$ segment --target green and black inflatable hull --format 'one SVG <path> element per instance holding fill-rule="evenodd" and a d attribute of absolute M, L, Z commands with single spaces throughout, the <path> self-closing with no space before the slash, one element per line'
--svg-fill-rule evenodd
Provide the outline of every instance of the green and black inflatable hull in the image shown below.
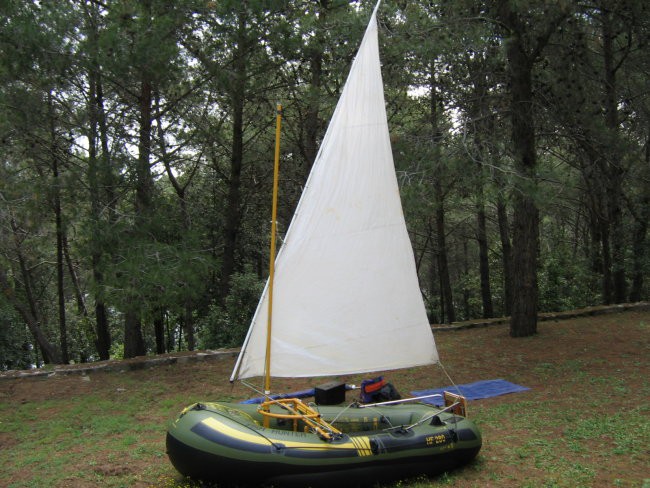
<path fill-rule="evenodd" d="M 293 423 L 274 418 L 270 428 L 262 427 L 261 415 L 257 413 L 257 406 L 227 403 L 194 404 L 184 410 L 170 426 L 167 435 L 167 452 L 172 463 L 179 472 L 191 478 L 233 484 L 263 484 L 315 486 L 340 482 L 344 486 L 369 484 L 423 474 L 433 474 L 449 470 L 471 461 L 479 452 L 482 442 L 480 432 L 469 419 L 448 413 L 436 413 L 436 408 L 421 404 L 385 406 L 371 408 L 320 406 L 318 410 L 326 421 L 335 420 L 334 425 L 344 433 L 333 440 L 323 440 L 313 433 L 293 431 Z"/>

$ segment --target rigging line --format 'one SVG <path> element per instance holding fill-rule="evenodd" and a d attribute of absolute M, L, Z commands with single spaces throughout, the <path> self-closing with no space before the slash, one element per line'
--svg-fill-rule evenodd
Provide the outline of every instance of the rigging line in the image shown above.
<path fill-rule="evenodd" d="M 272 399 L 269 395 L 258 389 L 251 384 L 247 383 L 244 379 L 240 379 L 240 381 L 243 385 L 247 387 L 259 395 L 263 396 L 264 397 L 268 400 Z"/>
<path fill-rule="evenodd" d="M 328 422 L 330 425 L 334 425 L 334 424 L 339 418 L 339 417 L 354 405 L 356 405 L 356 402 L 353 402 L 349 404 L 334 417 L 334 419 Z"/>
<path fill-rule="evenodd" d="M 439 414 L 449 410 L 460 404 L 460 402 L 455 402 L 455 403 L 442 409 L 435 413 L 424 417 L 418 421 L 406 427 L 404 427 L 404 430 L 408 430 L 423 423 L 428 421 Z M 455 420 L 454 423 L 458 423 Z"/>
<path fill-rule="evenodd" d="M 440 359 L 438 359 L 438 363 L 441 368 L 446 376 L 448 378 L 452 385 L 456 390 L 459 395 L 463 396 L 463 395 L 460 389 L 455 383 L 451 377 L 448 373 Z"/>
<path fill-rule="evenodd" d="M 377 415 L 378 415 L 380 421 L 381 420 L 385 420 L 385 422 L 390 426 L 386 428 L 382 431 L 387 431 L 397 427 L 392 424 L 390 420 L 390 417 L 384 414 L 380 411 L 372 407 L 364 407 L 362 408 L 366 408 Z"/>
<path fill-rule="evenodd" d="M 464 396 L 460 389 L 455 383 L 445 368 L 442 362 L 438 358 L 438 363 L 445 374 L 451 383 L 452 385 L 460 396 Z M 456 424 L 457 424 L 457 418 L 455 414 L 452 421 Z M 452 406 L 456 406 L 456 403 L 453 405 Z"/>

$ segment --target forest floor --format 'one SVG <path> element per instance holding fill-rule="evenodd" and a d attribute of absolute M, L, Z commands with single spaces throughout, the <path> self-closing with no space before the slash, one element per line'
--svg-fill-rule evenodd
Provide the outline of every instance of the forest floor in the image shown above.
<path fill-rule="evenodd" d="M 529 391 L 470 402 L 469 414 L 483 432 L 484 445 L 475 462 L 461 469 L 435 478 L 399 482 L 400 487 L 454 486 L 459 487 L 650 487 L 650 311 L 628 311 L 616 314 L 539 322 L 537 336 L 512 340 L 506 324 L 436 333 L 436 342 L 446 370 L 457 384 L 500 378 L 531 388 Z M 156 368 L 51 375 L 0 379 L 0 485 L 8 487 L 145 487 L 174 488 L 202 486 L 178 476 L 166 457 L 164 442 L 166 426 L 183 407 L 198 400 L 239 400 L 253 395 L 244 387 L 227 383 L 234 356 L 231 352 L 197 361 L 162 362 Z M 444 386 L 450 383 L 439 365 L 384 373 L 403 395 L 412 390 Z M 275 391 L 290 391 L 311 387 L 327 380 L 276 380 Z M 358 384 L 362 377 L 345 377 L 340 380 Z"/>

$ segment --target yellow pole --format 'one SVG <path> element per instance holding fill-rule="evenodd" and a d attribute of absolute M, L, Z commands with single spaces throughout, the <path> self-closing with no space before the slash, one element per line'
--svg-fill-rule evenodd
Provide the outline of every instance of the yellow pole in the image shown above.
<path fill-rule="evenodd" d="M 268 303 L 267 335 L 265 365 L 265 394 L 270 394 L 270 372 L 271 343 L 272 321 L 273 297 L 274 274 L 275 270 L 276 238 L 276 229 L 277 207 L 279 179 L 280 141 L 281 129 L 282 107 L 279 103 L 277 106 L 275 151 L 274 164 L 273 193 L 271 231 L 271 240 L 269 270 Z M 266 416 L 264 420 L 266 424 L 268 418 Z"/>

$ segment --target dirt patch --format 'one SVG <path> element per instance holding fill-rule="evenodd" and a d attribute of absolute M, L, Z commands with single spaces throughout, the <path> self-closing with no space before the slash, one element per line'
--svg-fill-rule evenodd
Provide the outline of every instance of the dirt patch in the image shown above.
<path fill-rule="evenodd" d="M 132 470 L 125 466 L 113 465 L 103 465 L 99 466 L 95 466 L 93 469 L 94 472 L 102 476 L 119 476 L 130 473 Z"/>

